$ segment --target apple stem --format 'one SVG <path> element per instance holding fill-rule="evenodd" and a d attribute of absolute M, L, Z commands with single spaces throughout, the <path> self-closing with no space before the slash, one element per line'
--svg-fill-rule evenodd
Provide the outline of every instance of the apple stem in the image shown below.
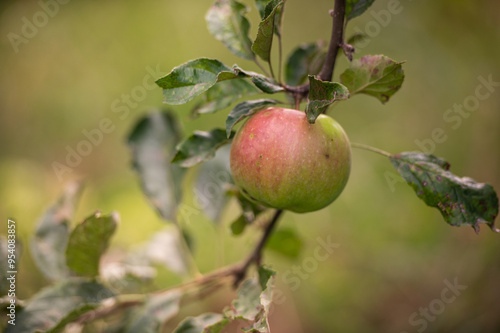
<path fill-rule="evenodd" d="M 245 277 L 248 269 L 253 262 L 256 266 L 260 266 L 262 258 L 262 251 L 265 245 L 284 210 L 276 210 L 276 211 L 271 220 L 267 225 L 263 234 L 260 240 L 252 252 L 248 257 L 242 264 L 237 272 L 234 274 L 235 276 L 234 286 L 236 287 Z"/>

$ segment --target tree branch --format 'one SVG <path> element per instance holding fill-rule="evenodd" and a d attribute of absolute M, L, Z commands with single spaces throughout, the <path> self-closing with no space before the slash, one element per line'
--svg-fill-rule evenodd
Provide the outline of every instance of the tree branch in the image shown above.
<path fill-rule="evenodd" d="M 271 220 L 267 225 L 261 238 L 249 256 L 242 263 L 230 265 L 203 275 L 197 278 L 179 285 L 154 292 L 151 294 L 161 294 L 170 292 L 176 290 L 185 293 L 191 288 L 201 288 L 206 286 L 210 287 L 204 293 L 209 293 L 218 289 L 218 285 L 210 285 L 213 283 L 220 283 L 221 279 L 234 277 L 233 287 L 235 287 L 245 278 L 248 268 L 253 264 L 260 265 L 262 257 L 262 251 L 274 228 L 283 212 L 283 210 L 277 210 Z M 89 322 L 106 317 L 126 308 L 137 306 L 143 304 L 146 298 L 145 295 L 120 295 L 117 299 L 112 299 L 96 310 L 90 311 L 80 316 L 74 323 L 82 325 Z"/>
<path fill-rule="evenodd" d="M 343 46 L 343 34 L 346 0 L 335 0 L 335 8 L 329 12 L 333 19 L 332 28 L 332 32 L 326 58 L 321 70 L 318 74 L 319 79 L 323 81 L 331 81 L 339 48 Z M 309 83 L 296 87 L 284 85 L 285 91 L 292 93 L 297 106 L 303 98 L 307 98 L 309 91 Z"/>
<path fill-rule="evenodd" d="M 245 277 L 248 269 L 253 262 L 259 267 L 261 262 L 262 256 L 262 251 L 268 239 L 272 232 L 280 217 L 284 210 L 277 210 L 274 215 L 271 221 L 267 225 L 264 233 L 261 238 L 259 242 L 256 246 L 253 251 L 243 263 L 240 267 L 239 271 L 235 273 L 235 277 L 234 286 L 236 287 Z"/>
<path fill-rule="evenodd" d="M 336 60 L 339 49 L 343 43 L 343 32 L 345 12 L 346 0 L 335 0 L 335 6 L 333 11 L 330 11 L 330 15 L 332 16 L 333 20 L 331 37 L 329 47 L 325 61 L 321 70 L 318 76 L 321 80 L 326 81 L 331 81 Z"/>

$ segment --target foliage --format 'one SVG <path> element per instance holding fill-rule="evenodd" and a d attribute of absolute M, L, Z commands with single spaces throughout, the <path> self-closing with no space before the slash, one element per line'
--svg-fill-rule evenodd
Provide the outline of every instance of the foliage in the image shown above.
<path fill-rule="evenodd" d="M 40 219 L 30 246 L 33 258 L 42 273 L 54 284 L 35 295 L 18 314 L 20 325 L 8 326 L 7 332 L 61 332 L 68 323 L 91 327 L 93 322 L 117 313 L 119 332 L 157 332 L 178 314 L 182 301 L 189 299 L 189 293 L 211 292 L 223 278 L 231 277 L 238 289 L 236 299 L 221 313 L 207 313 L 183 319 L 173 332 L 219 332 L 232 321 L 243 320 L 248 324 L 244 332 L 268 332 L 275 271 L 260 264 L 261 251 L 264 247 L 291 258 L 299 257 L 304 240 L 291 229 L 280 229 L 270 235 L 266 232 L 256 250 L 243 265 L 230 266 L 220 271 L 199 276 L 190 282 L 144 294 L 125 294 L 108 279 L 102 259 L 119 224 L 118 213 L 103 214 L 97 211 L 71 229 L 71 222 L 80 192 L 80 184 L 70 184 L 61 198 Z M 404 78 L 403 62 L 393 60 L 383 55 L 366 55 L 352 61 L 350 67 L 339 75 L 340 82 L 330 82 L 319 75 L 326 64 L 342 54 L 336 52 L 331 59 L 321 42 L 303 44 L 292 51 L 284 67 L 285 80 L 273 73 L 273 48 L 278 42 L 279 62 L 281 67 L 281 29 L 286 0 L 255 0 L 261 18 L 254 39 L 249 37 L 250 23 L 246 15 L 249 9 L 237 0 L 217 0 L 205 16 L 209 32 L 235 55 L 245 60 L 253 60 L 263 73 L 246 70 L 237 65 L 230 67 L 216 59 L 200 58 L 183 63 L 155 82 L 163 89 L 164 103 L 175 105 L 196 102 L 192 109 L 195 116 L 223 111 L 241 99 L 260 94 L 283 94 L 297 106 L 307 97 L 305 112 L 311 124 L 332 105 L 347 101 L 357 94 L 370 95 L 385 104 L 401 88 Z M 194 191 L 205 214 L 217 224 L 225 207 L 234 197 L 242 213 L 230 226 L 232 235 L 239 236 L 248 228 L 261 225 L 262 219 L 267 219 L 269 210 L 248 200 L 233 186 L 227 165 L 227 148 L 231 142 L 236 125 L 262 108 L 284 102 L 260 96 L 256 99 L 241 101 L 229 111 L 224 128 L 220 126 L 209 131 L 196 131 L 186 137 L 180 126 L 178 117 L 173 110 L 155 110 L 140 118 L 127 138 L 134 168 L 137 173 L 145 195 L 163 220 L 173 223 L 172 229 L 157 232 L 141 251 L 129 253 L 126 259 L 114 262 L 124 275 L 133 276 L 139 285 L 147 285 L 149 280 L 144 272 L 155 274 L 159 263 L 181 276 L 185 276 L 192 267 L 189 235 L 178 217 L 183 198 L 182 186 L 190 167 L 194 168 Z M 387 157 L 406 182 L 427 205 L 438 208 L 446 223 L 455 226 L 471 226 L 479 233 L 479 224 L 485 224 L 495 231 L 494 222 L 498 212 L 498 197 L 492 186 L 479 183 L 467 177 L 461 178 L 451 173 L 447 162 L 433 155 L 414 152 L 391 154 L 369 147 Z M 343 4 L 341 22 L 342 27 L 367 10 L 375 0 L 337 1 Z M 248 265 L 257 264 L 257 277 L 246 278 Z M 281 213 L 276 211 L 266 230 L 270 232 Z M 269 71 L 261 64 L 261 60 L 268 64 Z M 359 35 L 347 42 L 354 44 Z"/>

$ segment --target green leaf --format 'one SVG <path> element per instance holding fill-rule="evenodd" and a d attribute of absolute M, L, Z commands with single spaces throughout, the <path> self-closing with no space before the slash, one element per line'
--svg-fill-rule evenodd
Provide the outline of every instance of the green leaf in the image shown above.
<path fill-rule="evenodd" d="M 100 258 L 109 246 L 110 238 L 114 233 L 119 222 L 119 218 L 117 213 L 103 216 L 98 212 L 84 220 L 81 224 L 77 225 L 70 235 L 66 251 L 66 263 L 69 268 L 80 276 L 93 277 L 99 275 L 99 266 Z"/>
<path fill-rule="evenodd" d="M 172 333 L 217 333 L 221 332 L 224 327 L 229 323 L 229 320 L 223 317 L 222 315 L 213 313 L 207 313 L 194 317 L 188 317 L 182 321 L 179 325 Z"/>
<path fill-rule="evenodd" d="M 234 0 L 217 0 L 209 10 L 206 16 L 206 20 L 209 32 L 217 39 L 221 41 L 231 52 L 240 57 L 250 60 L 254 59 L 254 55 L 251 49 L 251 41 L 248 36 L 250 24 L 245 15 L 248 10 L 246 6 Z"/>
<path fill-rule="evenodd" d="M 228 185 L 233 183 L 230 170 L 229 163 L 230 145 L 226 145 L 217 150 L 215 157 L 211 160 L 203 163 L 197 175 L 194 189 L 197 200 L 205 213 L 212 221 L 217 222 L 219 221 L 223 210 L 229 199 L 226 189 Z"/>
<path fill-rule="evenodd" d="M 201 131 L 196 131 L 189 137 L 180 143 L 176 148 L 176 153 L 172 160 L 172 163 L 177 163 L 184 167 L 191 167 L 201 162 L 209 160 L 213 158 L 217 149 L 222 146 L 230 142 L 229 135 L 226 138 L 226 132 L 221 129 L 214 129 L 209 132 Z"/>
<path fill-rule="evenodd" d="M 353 58 L 353 54 L 354 54 L 356 49 L 354 46 L 367 38 L 367 35 L 359 32 L 360 33 L 354 33 L 347 41 L 344 45 L 338 49 L 338 53 L 339 55 L 342 51 L 348 59 L 352 62 Z"/>
<path fill-rule="evenodd" d="M 246 71 L 235 65 L 233 68 L 235 74 L 240 75 L 244 75 L 250 77 L 255 86 L 265 93 L 272 94 L 284 91 L 284 88 L 276 83 L 274 80 L 263 75 L 255 72 L 250 71 Z"/>
<path fill-rule="evenodd" d="M 261 19 L 264 19 L 266 16 L 266 12 L 265 14 L 266 7 L 270 1 L 271 0 L 255 0 L 255 4 L 259 12 Z"/>
<path fill-rule="evenodd" d="M 364 33 L 358 32 L 356 32 L 347 39 L 347 44 L 353 45 L 353 46 L 363 41 L 369 37 Z"/>
<path fill-rule="evenodd" d="M 285 69 L 285 80 L 289 86 L 296 86 L 304 84 L 309 74 L 314 74 L 319 73 L 326 57 L 326 51 L 322 43 L 311 43 L 302 45 L 293 50 L 287 61 Z"/>
<path fill-rule="evenodd" d="M 69 273 L 66 263 L 65 252 L 69 235 L 69 225 L 74 213 L 81 189 L 81 184 L 76 182 L 72 182 L 65 187 L 64 192 L 60 199 L 51 207 L 46 211 L 44 215 L 39 221 L 36 228 L 35 234 L 30 243 L 30 248 L 32 256 L 39 270 L 50 280 L 55 281 L 68 277 Z"/>
<path fill-rule="evenodd" d="M 396 62 L 386 56 L 380 55 L 367 55 L 358 60 L 353 61 L 350 68 L 340 75 L 341 82 L 349 89 L 351 95 L 359 93 L 367 94 L 375 97 L 383 103 L 387 102 L 392 95 L 400 89 L 404 79 L 404 72 L 402 68 L 402 62 Z"/>
<path fill-rule="evenodd" d="M 261 216 L 268 208 L 253 202 L 248 199 L 238 191 L 235 194 L 237 200 L 241 208 L 242 213 L 236 220 L 231 223 L 230 228 L 232 234 L 236 236 L 242 234 L 248 225 L 252 224 L 255 220 Z"/>
<path fill-rule="evenodd" d="M 460 178 L 449 172 L 449 164 L 445 161 L 432 155 L 415 152 L 405 152 L 390 156 L 390 160 L 394 167 L 413 189 L 417 195 L 421 199 L 429 206 L 438 208 L 447 223 L 453 226 L 470 225 L 479 233 L 479 224 L 485 223 L 493 230 L 499 232 L 494 226 L 495 219 L 498 214 L 499 206 L 498 197 L 493 187 L 489 184 L 479 183 L 468 177 Z"/>
<path fill-rule="evenodd" d="M 280 36 L 281 32 L 281 28 L 283 13 L 283 9 L 286 2 L 286 0 L 270 0 L 265 9 L 265 16 L 266 16 L 270 15 L 275 9 L 275 13 L 274 28 L 275 26 L 274 33 L 279 36 Z"/>
<path fill-rule="evenodd" d="M 246 227 L 248 224 L 244 215 L 242 213 L 236 220 L 232 222 L 230 226 L 230 230 L 232 235 L 237 236 L 243 233 L 246 228 Z"/>
<path fill-rule="evenodd" d="M 170 73 L 156 81 L 157 85 L 163 88 L 164 103 L 177 105 L 186 103 L 209 89 L 218 82 L 239 77 L 234 74 L 232 69 L 215 59 L 199 58 L 201 59 L 192 60 L 173 69 Z"/>
<path fill-rule="evenodd" d="M 258 270 L 259 277 L 255 279 L 248 279 L 243 282 L 238 289 L 238 296 L 233 302 L 230 310 L 226 310 L 226 317 L 232 320 L 237 319 L 243 319 L 251 322 L 251 326 L 247 327 L 242 331 L 249 332 L 268 332 L 269 330 L 267 318 L 269 314 L 270 306 L 272 301 L 273 283 L 276 272 L 261 266 Z"/>
<path fill-rule="evenodd" d="M 36 332 L 40 331 L 47 332 L 61 332 L 65 324 L 75 320 L 83 314 L 98 307 L 101 302 L 106 299 L 113 296 L 113 293 L 107 288 L 96 282 L 78 278 L 79 279 L 70 279 L 42 290 L 31 299 L 25 308 L 18 313 L 16 317 L 16 326 L 8 325 L 6 333 L 15 333 Z"/>
<path fill-rule="evenodd" d="M 138 121 L 128 138 L 128 144 L 132 154 L 133 165 L 139 175 L 142 187 L 144 192 L 152 204 L 158 211 L 162 218 L 171 221 L 176 221 L 177 209 L 182 197 L 181 189 L 181 185 L 185 169 L 170 162 L 175 152 L 175 148 L 182 136 L 179 122 L 173 113 L 157 111 L 145 116 Z"/>
<path fill-rule="evenodd" d="M 242 319 L 254 322 L 263 309 L 260 302 L 260 296 L 262 289 L 257 279 L 249 279 L 244 281 L 238 289 L 238 294 L 237 299 L 234 300 L 232 304 L 232 312 L 230 312 L 231 318 L 236 319 Z"/>
<path fill-rule="evenodd" d="M 284 1 L 280 1 L 279 3 L 275 5 L 271 12 L 260 22 L 258 29 L 257 36 L 255 40 L 252 45 L 252 51 L 264 60 L 264 61 L 269 62 L 271 57 L 271 50 L 273 38 L 275 30 L 275 25 L 278 25 L 281 19 L 282 9 L 284 5 Z"/>
<path fill-rule="evenodd" d="M 317 118 L 321 113 L 325 112 L 329 105 L 336 101 L 348 99 L 350 96 L 349 90 L 343 85 L 339 83 L 324 81 L 315 78 L 313 75 L 309 75 L 310 89 L 307 106 L 306 107 L 306 115 L 309 123 L 313 124 Z"/>
<path fill-rule="evenodd" d="M 249 96 L 261 92 L 256 87 L 245 79 L 233 79 L 235 80 L 223 81 L 218 83 L 212 87 L 203 94 L 203 100 L 199 102 L 192 110 L 194 115 L 209 113 L 213 113 L 225 108 L 240 98 L 245 96 Z"/>
<path fill-rule="evenodd" d="M 179 311 L 179 305 L 181 293 L 175 290 L 170 292 L 150 295 L 143 306 L 138 309 L 137 313 L 132 320 L 125 331 L 125 333 L 134 333 L 138 332 L 145 333 L 156 333 L 161 331 L 163 324 L 176 315 Z"/>
<path fill-rule="evenodd" d="M 272 94 L 284 91 L 284 88 L 279 85 L 272 80 L 262 75 L 256 75 L 251 78 L 252 81 L 255 85 L 257 87 L 264 92 L 270 94 Z"/>
<path fill-rule="evenodd" d="M 347 0 L 346 2 L 346 6 L 345 13 L 346 21 L 348 21 L 360 15 L 366 11 L 373 3 L 376 0 Z"/>
<path fill-rule="evenodd" d="M 227 137 L 230 137 L 232 129 L 236 124 L 245 118 L 252 115 L 256 112 L 266 107 L 280 103 L 280 102 L 275 100 L 269 99 L 260 99 L 258 100 L 254 100 L 242 102 L 236 105 L 229 114 L 226 120 L 226 133 Z"/>
<path fill-rule="evenodd" d="M 278 229 L 271 235 L 267 244 L 265 247 L 275 252 L 290 258 L 297 258 L 301 252 L 302 246 L 302 240 L 293 229 Z"/>
<path fill-rule="evenodd" d="M 267 333 L 271 331 L 268 324 L 268 319 L 270 308 L 272 301 L 272 297 L 274 277 L 276 272 L 262 266 L 258 268 L 259 281 L 260 287 L 262 291 L 260 295 L 260 305 L 262 309 L 255 321 L 252 325 L 242 330 L 245 332 L 260 333 Z"/>

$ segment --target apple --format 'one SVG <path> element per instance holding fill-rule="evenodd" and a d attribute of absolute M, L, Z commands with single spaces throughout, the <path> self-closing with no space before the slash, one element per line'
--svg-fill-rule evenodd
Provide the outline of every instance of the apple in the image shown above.
<path fill-rule="evenodd" d="M 268 207 L 302 213 L 315 211 L 324 208 L 335 200 L 345 187 L 350 173 L 351 159 L 351 150 L 348 138 L 341 126 L 331 117 L 321 114 L 313 125 L 307 121 L 305 112 L 278 107 L 271 107 L 259 111 L 245 121 L 237 132 L 233 140 L 230 153 L 230 168 L 235 183 L 246 197 L 255 202 Z"/>

